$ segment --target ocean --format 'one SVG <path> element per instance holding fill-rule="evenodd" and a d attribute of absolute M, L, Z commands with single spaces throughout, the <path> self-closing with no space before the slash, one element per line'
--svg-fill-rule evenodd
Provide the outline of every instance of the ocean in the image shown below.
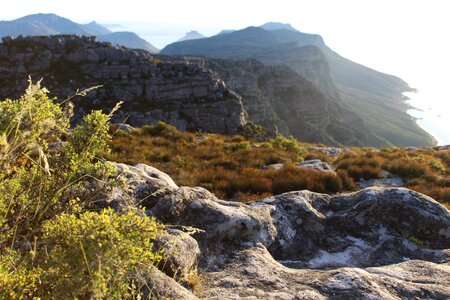
<path fill-rule="evenodd" d="M 442 96 L 438 96 L 419 92 L 417 93 L 403 93 L 409 98 L 408 103 L 415 109 L 409 109 L 407 113 L 416 118 L 418 125 L 432 135 L 437 140 L 439 145 L 446 145 L 450 144 L 450 99 L 443 99 Z"/>

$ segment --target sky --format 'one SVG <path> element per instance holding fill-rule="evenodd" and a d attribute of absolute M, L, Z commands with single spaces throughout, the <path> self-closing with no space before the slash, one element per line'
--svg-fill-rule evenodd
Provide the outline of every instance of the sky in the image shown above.
<path fill-rule="evenodd" d="M 161 48 L 183 36 L 187 31 L 196 30 L 207 36 L 213 35 L 224 29 L 240 29 L 250 26 L 258 26 L 270 21 L 288 23 L 302 32 L 321 34 L 328 46 L 343 56 L 377 70 L 398 76 L 420 91 L 411 97 L 413 105 L 423 110 L 414 112 L 414 116 L 425 118 L 418 123 L 434 135 L 443 144 L 450 144 L 450 96 L 448 90 L 450 63 L 450 1 L 446 0 L 313 0 L 279 0 L 275 1 L 231 0 L 224 1 L 182 0 L 148 1 L 142 0 L 110 1 L 79 0 L 75 1 L 35 0 L 1 1 L 0 20 L 10 20 L 34 13 L 54 13 L 80 23 L 86 23 L 94 20 L 102 24 L 120 24 L 126 29 L 134 31 L 159 48 Z"/>

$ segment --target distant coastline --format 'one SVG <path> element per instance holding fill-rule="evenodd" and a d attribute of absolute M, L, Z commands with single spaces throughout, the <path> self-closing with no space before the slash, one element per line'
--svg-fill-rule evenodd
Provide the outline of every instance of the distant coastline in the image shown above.
<path fill-rule="evenodd" d="M 417 92 L 405 92 L 404 95 L 409 99 L 405 101 L 409 106 L 407 113 L 414 118 L 419 126 L 432 135 L 437 141 L 439 145 L 445 145 L 450 144 L 450 113 L 449 108 L 442 105 L 431 98 L 429 99 L 421 93 Z"/>

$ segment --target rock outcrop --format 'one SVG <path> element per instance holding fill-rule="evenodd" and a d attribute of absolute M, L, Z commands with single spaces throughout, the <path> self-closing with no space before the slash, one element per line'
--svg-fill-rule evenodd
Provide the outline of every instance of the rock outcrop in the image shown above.
<path fill-rule="evenodd" d="M 119 123 L 125 121 L 131 125 L 138 126 L 154 123 L 161 120 L 174 125 L 181 130 L 196 130 L 223 133 L 236 133 L 246 122 L 246 115 L 239 96 L 226 87 L 223 81 L 212 72 L 198 64 L 192 64 L 185 60 L 174 60 L 167 57 L 156 57 L 145 51 L 129 49 L 95 41 L 95 37 L 61 36 L 4 38 L 0 47 L 0 98 L 20 96 L 27 84 L 28 75 L 35 79 L 45 78 L 43 84 L 51 91 L 51 95 L 65 98 L 80 89 L 100 85 L 101 87 L 88 93 L 83 99 L 77 101 L 76 105 L 79 115 L 84 115 L 92 109 L 101 109 L 106 110 L 113 107 L 119 100 L 124 102 L 120 111 L 113 116 L 113 121 Z"/>
<path fill-rule="evenodd" d="M 304 168 L 311 169 L 323 172 L 334 172 L 333 168 L 326 162 L 322 162 L 322 161 L 318 159 L 314 159 L 312 160 L 307 160 L 299 164 L 300 167 Z"/>
<path fill-rule="evenodd" d="M 303 141 L 322 143 L 330 145 L 367 145 L 367 137 L 365 131 L 368 131 L 361 122 L 347 122 L 336 95 L 325 94 L 311 82 L 294 70 L 291 65 L 275 65 L 265 64 L 257 60 L 249 59 L 239 61 L 215 59 L 207 59 L 203 61 L 208 68 L 218 73 L 228 86 L 242 97 L 242 101 L 251 121 L 264 127 L 273 132 L 278 132 L 284 135 L 291 135 Z M 317 85 L 322 81 L 317 77 Z"/>
<path fill-rule="evenodd" d="M 170 237 L 164 237 L 162 242 L 172 240 L 171 244 L 181 250 L 172 252 L 169 274 L 179 267 L 181 275 L 193 266 L 198 258 L 198 270 L 206 280 L 202 283 L 200 297 L 207 299 L 448 299 L 450 295 L 450 212 L 434 200 L 422 194 L 403 188 L 369 188 L 350 194 L 325 195 L 306 191 L 291 192 L 247 204 L 223 201 L 202 188 L 177 187 L 167 179 L 156 183 L 158 188 L 165 184 L 172 191 L 157 200 L 147 213 L 163 222 L 181 229 L 189 225 L 193 238 L 185 239 L 179 230 L 169 230 Z M 163 285 L 155 284 L 155 290 L 161 287 L 163 295 L 165 289 L 193 298 L 192 293 L 178 284 L 165 280 Z"/>

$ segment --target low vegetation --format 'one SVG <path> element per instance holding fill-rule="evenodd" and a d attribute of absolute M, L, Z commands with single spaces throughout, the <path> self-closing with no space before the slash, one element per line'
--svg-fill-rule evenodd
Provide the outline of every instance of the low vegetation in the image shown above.
<path fill-rule="evenodd" d="M 91 188 L 98 182 L 108 183 L 108 179 L 115 172 L 108 163 L 98 157 L 99 150 L 106 154 L 110 137 L 108 132 L 110 115 L 95 111 L 85 117 L 83 122 L 71 130 L 68 119 L 72 116 L 72 106 L 68 100 L 57 105 L 49 99 L 45 89 L 31 83 L 25 94 L 18 100 L 6 100 L 0 103 L 0 228 L 0 299 L 138 299 L 145 289 L 146 281 L 145 276 L 162 257 L 161 253 L 153 251 L 153 240 L 165 229 L 154 220 L 143 216 L 136 207 L 120 214 L 107 209 L 97 210 L 92 202 L 98 190 Z"/>
<path fill-rule="evenodd" d="M 407 187 L 430 196 L 448 206 L 450 202 L 450 151 L 430 149 L 419 149 L 414 151 L 393 147 L 380 149 L 366 148 L 352 148 L 335 156 L 330 156 L 318 150 L 307 150 L 310 145 L 299 142 L 292 138 L 279 137 L 262 141 L 241 136 L 224 136 L 215 134 L 182 132 L 171 126 L 161 122 L 155 125 L 149 125 L 131 132 L 126 132 L 115 127 L 111 128 L 113 135 L 111 146 L 111 153 L 106 157 L 110 160 L 124 162 L 130 164 L 147 163 L 169 174 L 179 185 L 194 186 L 201 186 L 213 192 L 220 198 L 231 200 L 246 202 L 289 191 L 306 189 L 318 192 L 331 193 L 356 190 L 358 181 L 362 178 L 366 180 L 381 178 L 387 175 L 386 171 L 403 178 Z M 319 159 L 333 165 L 337 172 L 323 172 L 299 167 L 298 163 L 306 159 Z M 272 164 L 283 164 L 282 168 L 264 168 Z"/>

